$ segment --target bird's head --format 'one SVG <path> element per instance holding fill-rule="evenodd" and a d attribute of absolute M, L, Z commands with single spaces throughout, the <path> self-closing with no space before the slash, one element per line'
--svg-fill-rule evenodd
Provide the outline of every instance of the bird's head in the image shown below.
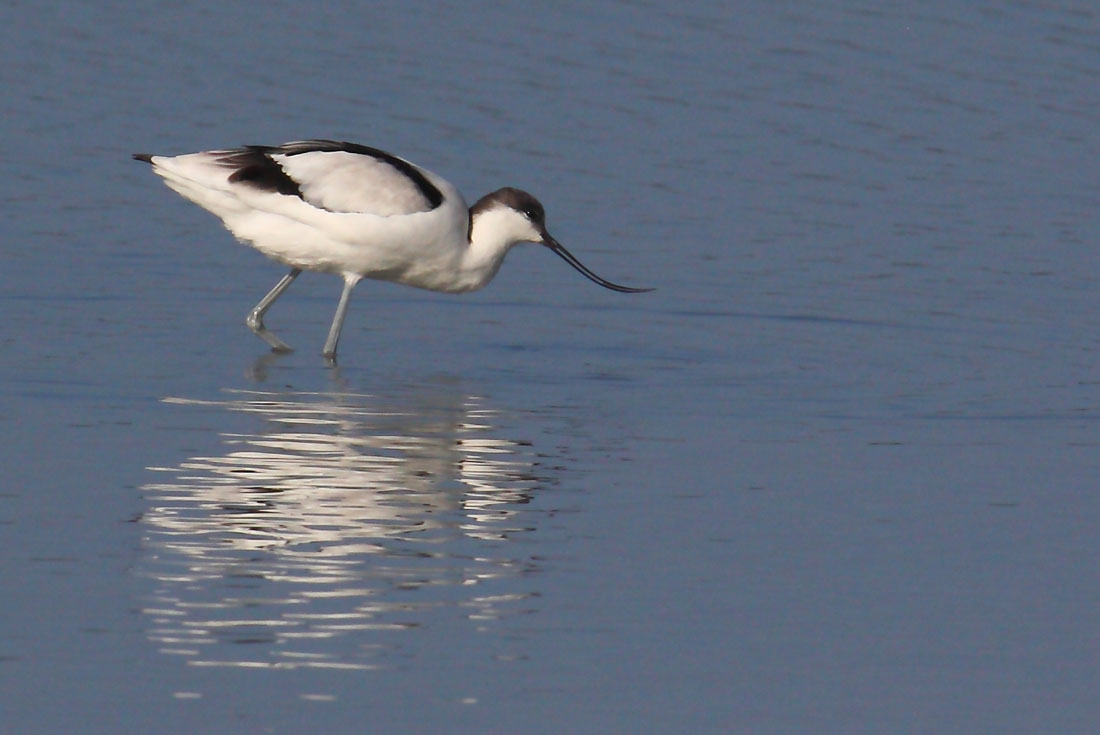
<path fill-rule="evenodd" d="M 522 242 L 532 242 L 546 246 L 590 280 L 608 289 L 626 293 L 651 292 L 652 288 L 635 288 L 618 285 L 600 277 L 585 266 L 563 246 L 551 236 L 546 227 L 544 207 L 533 195 L 519 189 L 506 187 L 482 197 L 470 210 L 470 233 L 472 241 L 476 225 L 479 237 L 484 234 L 503 243 L 507 247 Z"/>

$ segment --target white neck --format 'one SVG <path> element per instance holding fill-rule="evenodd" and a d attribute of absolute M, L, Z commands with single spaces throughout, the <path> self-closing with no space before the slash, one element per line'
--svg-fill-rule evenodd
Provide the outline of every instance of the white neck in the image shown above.
<path fill-rule="evenodd" d="M 475 214 L 471 223 L 468 249 L 463 258 L 462 269 L 469 279 L 470 283 L 469 290 L 480 288 L 495 276 L 501 265 L 505 256 L 512 247 L 520 242 L 537 240 L 538 236 L 528 220 L 514 210 L 504 207 L 495 207 Z"/>

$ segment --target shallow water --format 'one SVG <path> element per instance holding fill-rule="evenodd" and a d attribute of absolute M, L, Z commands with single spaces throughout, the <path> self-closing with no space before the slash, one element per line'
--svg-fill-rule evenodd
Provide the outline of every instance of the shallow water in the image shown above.
<path fill-rule="evenodd" d="M 1091 732 L 1100 710 L 1096 611 L 1098 396 L 1095 238 L 1098 41 L 1095 13 L 1084 4 L 965 6 L 938 1 L 907 12 L 848 2 L 776 5 L 626 3 L 513 9 L 488 3 L 394 9 L 197 3 L 139 14 L 120 4 L 18 4 L 0 33 L 5 153 L 0 276 L 0 576 L 0 730 L 13 733 L 221 732 Z M 602 291 L 535 246 L 517 249 L 486 290 L 460 298 L 365 282 L 355 291 L 336 370 L 318 356 L 340 288 L 336 278 L 305 274 L 266 318 L 298 352 L 275 358 L 243 326 L 244 315 L 282 273 L 128 158 L 133 151 L 169 153 L 318 136 L 356 140 L 397 152 L 452 179 L 470 198 L 507 183 L 533 191 L 546 205 L 551 232 L 598 273 L 617 282 L 658 287 L 651 295 Z"/>

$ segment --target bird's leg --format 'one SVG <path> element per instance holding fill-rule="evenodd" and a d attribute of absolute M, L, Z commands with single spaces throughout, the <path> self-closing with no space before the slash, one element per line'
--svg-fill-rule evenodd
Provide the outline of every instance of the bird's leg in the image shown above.
<path fill-rule="evenodd" d="M 324 346 L 322 354 L 329 362 L 334 363 L 338 343 L 342 327 L 348 308 L 351 292 L 360 279 L 358 276 L 351 276 L 345 275 L 345 282 L 338 306 Z"/>
<path fill-rule="evenodd" d="M 246 323 L 253 332 L 271 346 L 274 351 L 281 352 L 289 352 L 293 349 L 265 328 L 263 321 L 263 315 L 301 273 L 301 268 L 292 268 L 261 300 L 247 316 Z"/>

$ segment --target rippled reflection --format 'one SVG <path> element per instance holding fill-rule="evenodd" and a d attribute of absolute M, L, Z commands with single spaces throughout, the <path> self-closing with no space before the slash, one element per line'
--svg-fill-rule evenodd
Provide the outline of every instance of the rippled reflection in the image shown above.
<path fill-rule="evenodd" d="M 404 641 L 394 632 L 425 626 L 430 615 L 442 608 L 457 614 L 475 628 L 520 610 L 530 593 L 521 582 L 534 563 L 515 554 L 513 540 L 533 518 L 521 510 L 538 484 L 536 456 L 528 443 L 498 436 L 495 413 L 474 396 L 433 394 L 413 407 L 394 408 L 371 396 L 342 393 L 321 394 L 233 391 L 224 402 L 169 398 L 165 403 L 212 412 L 223 426 L 226 411 L 255 415 L 256 431 L 220 434 L 220 452 L 191 458 L 176 467 L 150 468 L 164 478 L 143 488 L 149 507 L 143 517 L 146 552 L 139 571 L 156 582 L 144 611 L 152 620 L 148 635 L 164 653 L 181 655 L 195 666 L 373 668 Z"/>

